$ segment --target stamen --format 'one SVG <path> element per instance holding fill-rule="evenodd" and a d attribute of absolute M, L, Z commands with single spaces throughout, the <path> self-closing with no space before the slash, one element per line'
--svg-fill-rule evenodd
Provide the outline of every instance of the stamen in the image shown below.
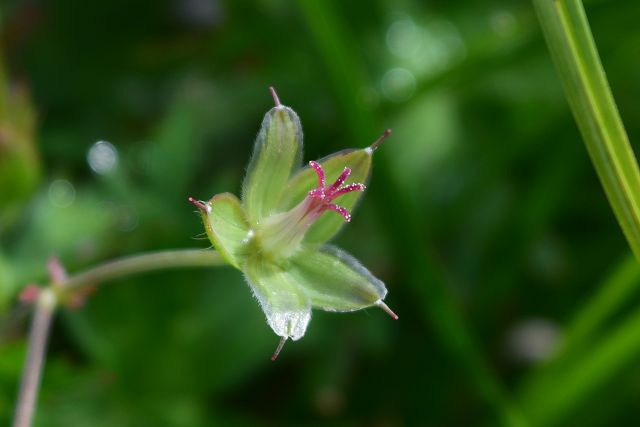
<path fill-rule="evenodd" d="M 310 161 L 309 166 L 314 169 L 318 177 L 318 186 L 308 192 L 308 196 L 320 200 L 319 204 L 312 205 L 316 209 L 318 214 L 327 209 L 332 210 L 340 214 L 346 222 L 350 222 L 351 218 L 350 212 L 345 207 L 329 203 L 341 195 L 355 191 L 362 191 L 366 188 L 364 184 L 359 183 L 355 183 L 343 186 L 344 181 L 348 178 L 352 170 L 346 166 L 341 174 L 331 186 L 326 187 L 326 175 L 321 165 L 314 161 Z"/>
<path fill-rule="evenodd" d="M 375 304 L 379 306 L 388 314 L 395 320 L 398 320 L 399 317 L 381 300 L 378 300 Z"/>
<path fill-rule="evenodd" d="M 391 135 L 392 131 L 391 129 L 387 129 L 377 140 L 373 142 L 370 146 L 371 151 L 375 151 L 386 138 Z"/>
<path fill-rule="evenodd" d="M 206 205 L 200 201 L 197 200 L 192 197 L 190 197 L 189 196 L 188 201 L 194 205 L 199 209 L 204 212 L 207 212 L 208 210 Z"/>
<path fill-rule="evenodd" d="M 340 188 L 336 191 L 333 194 L 334 198 L 344 194 L 355 191 L 363 191 L 367 188 L 364 184 L 358 183 L 354 183 Z"/>
<path fill-rule="evenodd" d="M 314 161 L 310 161 L 309 166 L 314 169 L 318 177 L 318 188 L 320 188 L 324 190 L 326 183 L 326 179 L 324 171 L 321 165 L 318 163 Z"/>
<path fill-rule="evenodd" d="M 271 358 L 271 361 L 275 361 L 276 360 L 284 345 L 288 337 L 284 336 L 282 336 L 278 345 L 276 349 Z"/>
<path fill-rule="evenodd" d="M 279 98 L 273 86 L 270 86 L 269 89 L 270 91 L 276 107 L 278 107 L 282 105 L 280 102 Z"/>
<path fill-rule="evenodd" d="M 342 215 L 346 222 L 350 222 L 351 220 L 351 216 L 348 210 L 345 208 L 341 206 L 334 204 L 328 204 L 326 208 L 332 210 Z"/>
<path fill-rule="evenodd" d="M 327 193 L 331 194 L 342 185 L 351 172 L 351 168 L 345 167 L 342 173 L 332 185 L 328 188 Z"/>

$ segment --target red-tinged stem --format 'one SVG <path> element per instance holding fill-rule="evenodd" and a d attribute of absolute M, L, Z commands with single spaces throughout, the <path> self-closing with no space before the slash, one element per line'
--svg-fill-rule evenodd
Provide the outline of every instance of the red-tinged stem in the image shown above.
<path fill-rule="evenodd" d="M 276 349 L 271 358 L 271 361 L 275 361 L 276 360 L 284 345 L 287 339 L 287 337 L 283 337 L 285 336 L 281 337 L 280 341 Z"/>
<path fill-rule="evenodd" d="M 44 290 L 40 294 L 36 304 L 28 340 L 27 353 L 25 364 L 23 370 L 22 379 L 19 391 L 13 427 L 30 427 L 32 424 L 40 384 L 49 332 L 56 303 L 56 295 L 50 290 Z"/>
<path fill-rule="evenodd" d="M 278 107 L 282 105 L 276 92 L 274 87 L 270 85 L 269 89 L 270 91 L 276 107 Z"/>
<path fill-rule="evenodd" d="M 375 304 L 378 305 L 380 307 L 395 320 L 398 320 L 399 318 L 383 301 L 379 301 Z"/>
<path fill-rule="evenodd" d="M 110 261 L 86 271 L 68 277 L 58 274 L 65 272 L 60 263 L 51 260 L 50 267 L 52 286 L 45 288 L 38 288 L 32 284 L 21 294 L 21 299 L 26 302 L 35 302 L 35 309 L 27 346 L 27 354 L 17 401 L 13 427 L 30 427 L 33 419 L 43 366 L 49 331 L 54 311 L 59 301 L 64 301 L 96 284 L 143 272 L 182 267 L 211 267 L 224 264 L 222 258 L 214 251 L 199 249 L 180 249 L 139 254 Z M 62 278 L 62 282 L 54 282 Z"/>
<path fill-rule="evenodd" d="M 189 196 L 188 201 L 194 205 L 199 209 L 204 212 L 208 211 L 206 205 L 192 197 L 190 197 Z"/>
<path fill-rule="evenodd" d="M 67 279 L 67 274 L 63 266 L 60 261 L 56 256 L 53 256 L 48 259 L 47 264 L 47 269 L 52 283 L 58 284 L 63 282 Z"/>
<path fill-rule="evenodd" d="M 391 135 L 392 131 L 391 129 L 388 129 L 384 131 L 384 132 L 378 139 L 371 144 L 369 148 L 373 151 L 375 151 L 381 144 L 385 139 Z"/>

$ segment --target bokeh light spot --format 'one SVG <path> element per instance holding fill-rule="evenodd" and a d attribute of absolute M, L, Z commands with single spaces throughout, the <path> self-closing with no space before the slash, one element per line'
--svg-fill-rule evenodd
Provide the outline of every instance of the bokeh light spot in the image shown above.
<path fill-rule="evenodd" d="M 71 205 L 74 201 L 76 192 L 74 186 L 67 180 L 59 179 L 52 182 L 49 187 L 48 194 L 49 200 L 54 206 L 59 207 L 67 207 Z"/>
<path fill-rule="evenodd" d="M 412 97 L 416 88 L 416 80 L 413 74 L 408 70 L 404 68 L 395 68 L 388 71 L 382 78 L 381 85 L 383 95 L 388 99 L 395 102 L 401 102 L 406 101 Z"/>
<path fill-rule="evenodd" d="M 118 151 L 112 144 L 106 141 L 98 141 L 92 145 L 87 154 L 87 161 L 91 169 L 96 173 L 102 175 L 110 173 L 117 167 L 118 159 Z"/>
<path fill-rule="evenodd" d="M 497 10 L 491 14 L 490 19 L 490 25 L 493 31 L 498 35 L 502 37 L 506 37 L 513 36 L 518 29 L 518 25 L 517 21 L 515 17 L 511 12 L 504 10 Z"/>
<path fill-rule="evenodd" d="M 421 29 L 409 18 L 404 18 L 394 22 L 387 31 L 386 38 L 387 47 L 392 54 L 402 58 L 411 58 L 421 46 L 422 40 Z"/>
<path fill-rule="evenodd" d="M 559 334 L 557 326 L 549 320 L 541 318 L 530 318 L 517 323 L 511 330 L 508 335 L 507 344 L 511 356 L 518 360 L 529 363 L 540 362 L 548 359 L 555 349 L 559 338 Z"/>

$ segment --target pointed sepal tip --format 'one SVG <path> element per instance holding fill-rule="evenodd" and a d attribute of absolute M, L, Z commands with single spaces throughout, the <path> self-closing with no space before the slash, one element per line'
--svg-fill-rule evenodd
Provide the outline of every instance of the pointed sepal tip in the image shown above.
<path fill-rule="evenodd" d="M 269 90 L 270 92 L 274 102 L 275 106 L 278 107 L 282 105 L 276 92 L 274 87 L 270 85 Z"/>
<path fill-rule="evenodd" d="M 391 129 L 386 129 L 383 134 L 376 139 L 369 147 L 370 151 L 375 151 L 382 143 L 385 139 L 391 135 L 392 131 Z"/>
<path fill-rule="evenodd" d="M 207 205 L 206 205 L 202 202 L 192 197 L 188 197 L 188 201 L 194 205 L 200 210 L 204 212 L 207 212 L 208 210 Z"/>
<path fill-rule="evenodd" d="M 284 336 L 282 336 L 276 349 L 271 357 L 271 361 L 275 361 L 276 360 L 284 345 L 288 337 Z"/>
<path fill-rule="evenodd" d="M 382 300 L 378 300 L 375 304 L 380 307 L 395 320 L 398 320 L 399 318 Z"/>

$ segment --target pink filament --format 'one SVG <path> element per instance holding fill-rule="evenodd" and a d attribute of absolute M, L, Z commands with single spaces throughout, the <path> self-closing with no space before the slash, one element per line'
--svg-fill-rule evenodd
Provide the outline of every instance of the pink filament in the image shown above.
<path fill-rule="evenodd" d="M 327 190 L 330 194 L 333 194 L 344 182 L 351 172 L 351 168 L 345 167 L 342 173 L 337 179 Z"/>
<path fill-rule="evenodd" d="M 350 222 L 351 218 L 349 211 L 345 208 L 341 206 L 334 204 L 328 204 L 327 209 L 334 211 L 342 215 L 346 222 Z"/>
<path fill-rule="evenodd" d="M 320 164 L 314 161 L 310 161 L 309 166 L 313 168 L 318 176 L 318 187 L 324 189 L 324 188 L 326 184 L 326 180 L 324 171 Z"/>
<path fill-rule="evenodd" d="M 320 200 L 322 203 L 322 210 L 331 210 L 338 213 L 344 218 L 346 222 L 350 222 L 351 216 L 348 210 L 341 206 L 331 203 L 331 201 L 340 196 L 355 191 L 365 191 L 365 184 L 357 183 L 341 186 L 351 173 L 351 169 L 346 167 L 334 183 L 327 187 L 326 184 L 326 175 L 321 165 L 314 161 L 310 161 L 309 166 L 314 169 L 318 177 L 318 186 L 314 189 L 309 191 L 308 195 L 313 198 Z"/>
<path fill-rule="evenodd" d="M 363 191 L 367 188 L 364 184 L 358 183 L 354 183 L 356 184 L 350 184 L 346 186 L 340 188 L 336 191 L 333 193 L 335 197 L 355 191 Z"/>

